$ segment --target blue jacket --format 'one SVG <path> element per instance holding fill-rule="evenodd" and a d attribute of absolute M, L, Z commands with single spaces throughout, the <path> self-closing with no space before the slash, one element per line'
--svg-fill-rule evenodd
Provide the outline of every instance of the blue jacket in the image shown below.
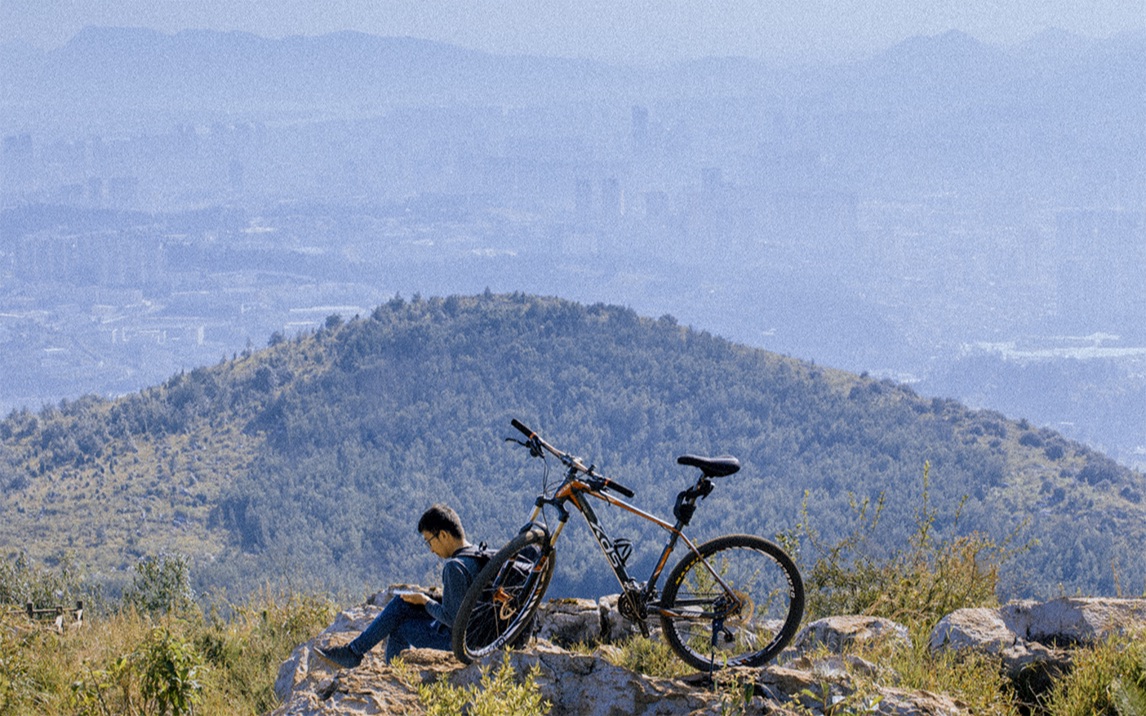
<path fill-rule="evenodd" d="M 436 622 L 447 629 L 451 628 L 461 603 L 468 589 L 479 570 L 479 565 L 476 559 L 468 556 L 460 557 L 456 553 L 444 563 L 442 573 L 443 590 L 441 603 L 433 600 L 426 603 L 425 608 Z"/>

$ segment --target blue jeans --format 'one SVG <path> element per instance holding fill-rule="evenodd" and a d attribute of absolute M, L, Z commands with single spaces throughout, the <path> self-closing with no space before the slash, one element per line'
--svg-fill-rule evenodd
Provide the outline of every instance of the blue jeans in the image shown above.
<path fill-rule="evenodd" d="M 386 638 L 385 659 L 387 664 L 402 651 L 408 648 L 428 648 L 448 651 L 452 648 L 451 633 L 448 628 L 434 620 L 423 607 L 405 602 L 396 596 L 362 633 L 348 645 L 357 655 L 364 655 L 380 642 Z"/>

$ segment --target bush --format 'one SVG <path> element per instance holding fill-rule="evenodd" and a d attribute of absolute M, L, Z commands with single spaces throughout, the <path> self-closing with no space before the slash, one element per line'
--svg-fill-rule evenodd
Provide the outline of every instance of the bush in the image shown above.
<path fill-rule="evenodd" d="M 212 669 L 203 708 L 210 713 L 267 713 L 278 704 L 273 688 L 279 665 L 288 657 L 294 648 L 329 625 L 335 614 L 334 604 L 327 598 L 294 594 L 283 595 L 265 591 L 251 596 L 245 604 L 231 608 L 232 614 L 226 621 L 214 613 L 196 634 L 195 643 Z"/>
<path fill-rule="evenodd" d="M 681 676 L 693 672 L 671 649 L 663 639 L 652 639 L 638 635 L 634 635 L 605 653 L 606 660 L 613 664 L 636 672 L 655 677 L 672 678 Z"/>
<path fill-rule="evenodd" d="M 95 598 L 97 593 L 83 585 L 70 556 L 63 557 L 52 571 L 35 565 L 25 552 L 21 551 L 14 560 L 0 562 L 0 605 L 23 606 L 31 601 L 37 609 L 59 605 L 68 607 L 76 601 Z"/>
<path fill-rule="evenodd" d="M 190 586 L 190 574 L 188 560 L 180 555 L 161 555 L 156 557 L 144 559 L 135 564 L 132 584 L 125 590 L 124 602 L 145 614 L 158 615 L 184 611 L 194 606 L 194 595 Z"/>
<path fill-rule="evenodd" d="M 113 714 L 148 716 L 179 716 L 192 713 L 201 698 L 202 685 L 199 679 L 203 659 L 189 642 L 164 627 L 155 627 L 148 637 L 131 652 L 114 659 L 107 668 L 99 671 L 89 670 L 87 678 L 75 681 L 72 686 L 72 704 L 78 713 L 105 716 Z"/>
<path fill-rule="evenodd" d="M 53 624 L 30 622 L 21 612 L 26 601 L 35 601 L 38 606 L 100 594 L 82 580 L 66 558 L 51 569 L 37 567 L 23 554 L 14 559 L 0 564 L 0 596 L 9 608 L 0 610 L 0 714 L 15 716 L 53 714 L 91 716 L 267 713 L 278 705 L 273 687 L 279 666 L 296 646 L 328 626 L 336 612 L 330 598 L 291 594 L 255 593 L 240 604 L 219 603 L 205 618 L 191 599 L 186 559 L 168 554 L 138 562 L 134 579 L 120 603 L 85 609 L 83 625 L 69 625 L 60 633 Z"/>
<path fill-rule="evenodd" d="M 806 616 L 811 619 L 840 614 L 864 614 L 889 618 L 905 624 L 915 634 L 926 634 L 945 615 L 959 608 L 996 605 L 999 566 L 1014 553 L 1008 541 L 1001 544 L 979 532 L 938 540 L 933 531 L 938 511 L 929 504 L 930 464 L 924 464 L 922 502 L 916 516 L 916 528 L 907 547 L 895 550 L 888 556 L 876 555 L 870 547 L 871 538 L 883 512 L 886 498 L 850 502 L 858 525 L 846 537 L 831 545 L 822 545 L 818 534 L 809 524 L 805 500 L 801 522 L 796 531 L 780 537 L 782 543 L 797 555 L 803 554 L 807 545 L 818 556 L 810 568 L 800 567 L 805 580 Z M 957 510 L 953 532 L 957 528 L 959 515 Z"/>
<path fill-rule="evenodd" d="M 542 716 L 550 711 L 550 704 L 542 698 L 535 680 L 540 672 L 540 666 L 534 667 L 519 684 L 507 653 L 500 667 L 492 676 L 490 667 L 484 668 L 480 684 L 463 687 L 453 686 L 444 680 L 429 684 L 419 684 L 417 688 L 420 699 L 426 708 L 426 716 L 533 716 Z"/>
<path fill-rule="evenodd" d="M 1146 633 L 1112 637 L 1091 648 L 1077 650 L 1074 654 L 1071 672 L 1056 683 L 1046 703 L 1046 712 L 1052 716 L 1089 716 L 1098 714 L 1113 716 L 1139 716 L 1146 713 L 1146 659 Z"/>

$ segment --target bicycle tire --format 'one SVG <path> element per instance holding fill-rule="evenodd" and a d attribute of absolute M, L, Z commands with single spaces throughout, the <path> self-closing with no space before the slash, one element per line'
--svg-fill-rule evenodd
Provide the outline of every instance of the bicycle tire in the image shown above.
<path fill-rule="evenodd" d="M 669 575 L 660 605 L 662 629 L 671 648 L 684 661 L 697 669 L 711 670 L 729 666 L 760 666 L 775 657 L 791 640 L 799 627 L 804 607 L 804 592 L 802 580 L 793 561 L 778 545 L 760 537 L 749 535 L 727 535 L 700 545 L 697 553 L 690 552 L 677 564 Z M 702 562 L 702 557 L 736 593 L 741 606 L 734 611 L 718 602 L 725 593 Z M 715 639 L 716 617 L 722 613 L 724 630 Z"/>
<path fill-rule="evenodd" d="M 494 555 L 473 581 L 458 610 L 452 632 L 452 645 L 455 656 L 463 663 L 471 663 L 503 648 L 517 646 L 530 637 L 533 617 L 548 587 L 554 571 L 556 553 L 549 548 L 547 532 L 539 528 L 533 528 L 518 535 Z"/>

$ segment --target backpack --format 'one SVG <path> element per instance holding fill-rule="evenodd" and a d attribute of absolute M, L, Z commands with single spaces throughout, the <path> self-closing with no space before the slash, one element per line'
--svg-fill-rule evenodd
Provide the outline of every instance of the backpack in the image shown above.
<path fill-rule="evenodd" d="M 484 541 L 476 545 L 471 544 L 462 548 L 453 555 L 453 558 L 465 558 L 473 567 L 470 576 L 471 582 L 489 562 L 496 553 L 496 550 L 490 549 Z"/>

